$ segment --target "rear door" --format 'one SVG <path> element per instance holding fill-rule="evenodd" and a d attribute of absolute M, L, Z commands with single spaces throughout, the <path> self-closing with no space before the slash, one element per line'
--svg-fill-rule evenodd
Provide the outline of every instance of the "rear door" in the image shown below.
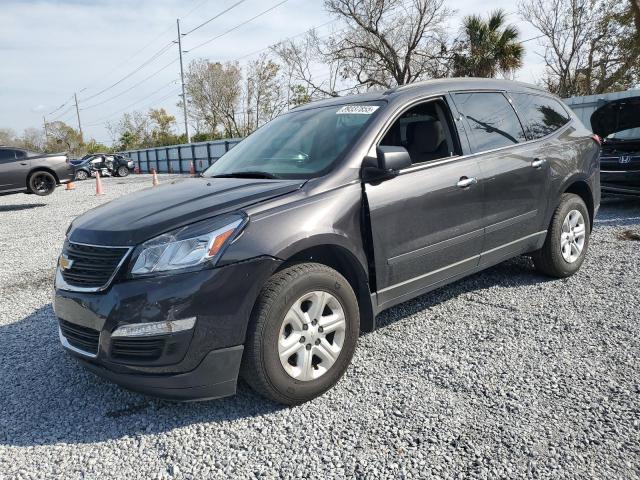
<path fill-rule="evenodd" d="M 364 184 L 369 209 L 375 260 L 378 306 L 384 308 L 422 293 L 453 277 L 464 274 L 477 266 L 482 242 L 482 191 L 476 181 L 480 174 L 477 159 L 462 156 L 461 145 L 447 102 L 443 98 L 423 102 L 409 108 L 396 118 L 380 143 L 384 145 L 404 146 L 409 152 L 414 164 L 391 180 Z"/>
<path fill-rule="evenodd" d="M 29 170 L 29 161 L 25 153 L 19 150 L 2 148 L 0 151 L 0 191 L 3 191 L 26 188 L 26 180 Z"/>
<path fill-rule="evenodd" d="M 546 161 L 544 145 L 527 142 L 527 137 L 509 98 L 503 92 L 460 92 L 453 95 L 456 105 L 467 122 L 473 151 L 476 152 L 481 174 L 480 179 L 483 189 L 483 226 L 485 230 L 480 266 L 487 266 L 518 254 L 535 244 L 539 235 L 541 220 L 545 216 L 547 192 L 549 181 L 549 165 Z"/>

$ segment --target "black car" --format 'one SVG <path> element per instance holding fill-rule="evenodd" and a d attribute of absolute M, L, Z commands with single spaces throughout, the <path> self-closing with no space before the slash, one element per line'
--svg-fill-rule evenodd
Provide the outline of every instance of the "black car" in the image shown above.
<path fill-rule="evenodd" d="M 84 180 L 92 176 L 98 171 L 103 175 L 108 175 L 124 177 L 133 171 L 134 167 L 134 163 L 132 159 L 119 154 L 91 154 L 82 158 L 80 162 L 74 165 L 75 171 L 75 178 L 78 180 Z"/>
<path fill-rule="evenodd" d="M 53 154 L 43 154 L 19 148 L 4 146 L 0 146 L 0 194 L 19 193 L 17 192 L 33 193 L 40 196 L 45 196 L 50 194 L 55 190 L 56 186 L 67 182 L 73 179 L 73 169 L 69 162 L 67 155 L 63 153 Z"/>
<path fill-rule="evenodd" d="M 202 177 L 177 181 L 115 200 L 75 219 L 69 228 L 56 273 L 54 306 L 62 345 L 88 369 L 125 387 L 160 397 L 185 400 L 213 398 L 234 394 L 239 373 L 257 392 L 284 404 L 298 404 L 320 395 L 336 383 L 348 367 L 360 332 L 374 331 L 378 312 L 515 256 L 530 253 L 539 272 L 555 277 L 568 277 L 578 271 L 586 255 L 593 220 L 600 203 L 598 147 L 591 134 L 560 100 L 532 86 L 500 80 L 447 79 L 415 84 L 381 92 L 319 101 L 292 110 L 253 133 L 204 172 Z"/>
<path fill-rule="evenodd" d="M 640 195 L 640 97 L 630 97 L 609 102 L 597 109 L 592 115 L 590 121 L 594 132 L 603 138 L 600 164 L 602 188 L 603 193 L 615 195 Z"/>

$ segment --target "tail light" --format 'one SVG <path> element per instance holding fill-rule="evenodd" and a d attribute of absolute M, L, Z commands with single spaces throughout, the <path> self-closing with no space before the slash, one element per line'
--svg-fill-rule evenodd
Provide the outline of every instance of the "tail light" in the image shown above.
<path fill-rule="evenodd" d="M 599 135 L 595 134 L 591 137 L 600 147 L 602 144 L 602 139 Z"/>

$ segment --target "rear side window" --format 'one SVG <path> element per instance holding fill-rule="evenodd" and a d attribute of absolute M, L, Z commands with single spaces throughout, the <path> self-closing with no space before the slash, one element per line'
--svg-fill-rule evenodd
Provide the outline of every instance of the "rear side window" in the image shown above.
<path fill-rule="evenodd" d="M 16 159 L 15 152 L 14 150 L 4 149 L 0 149 L 0 162 L 8 162 L 12 161 Z"/>
<path fill-rule="evenodd" d="M 477 151 L 484 151 L 512 145 L 526 140 L 522 127 L 511 105 L 503 94 L 498 92 L 480 92 L 476 93 L 461 93 L 455 94 L 455 103 L 462 114 L 467 118 Z"/>
<path fill-rule="evenodd" d="M 514 93 L 509 95 L 511 96 L 515 107 L 521 119 L 526 131 L 528 138 L 532 140 L 541 138 L 554 132 L 568 123 L 570 118 L 563 106 L 555 99 L 546 96 L 520 93 Z"/>

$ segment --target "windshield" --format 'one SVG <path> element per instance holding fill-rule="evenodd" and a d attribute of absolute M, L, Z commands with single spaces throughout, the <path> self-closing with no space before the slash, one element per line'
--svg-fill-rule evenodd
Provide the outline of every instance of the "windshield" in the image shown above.
<path fill-rule="evenodd" d="M 366 102 L 357 104 L 329 106 L 298 111 L 294 110 L 273 120 L 252 134 L 223 156 L 202 174 L 206 177 L 233 176 L 252 176 L 268 178 L 310 178 L 322 175 L 329 171 L 352 144 L 377 112 L 383 102 Z"/>

